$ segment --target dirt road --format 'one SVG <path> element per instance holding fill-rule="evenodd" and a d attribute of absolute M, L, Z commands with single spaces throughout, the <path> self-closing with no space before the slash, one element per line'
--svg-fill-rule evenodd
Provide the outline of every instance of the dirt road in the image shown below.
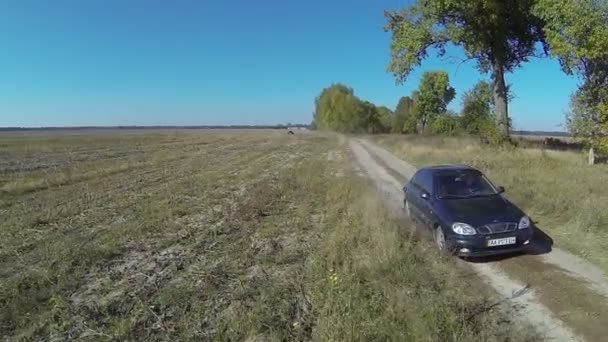
<path fill-rule="evenodd" d="M 543 240 L 541 236 L 535 243 L 532 255 L 482 262 L 461 262 L 462 266 L 471 269 L 503 298 L 508 298 L 505 309 L 515 310 L 517 317 L 531 324 L 549 340 L 556 341 L 602 341 L 608 334 L 608 329 L 603 322 L 608 316 L 608 306 L 606 299 L 608 292 L 606 277 L 599 269 L 579 258 L 551 246 L 550 242 Z M 413 175 L 416 168 L 385 150 L 367 141 L 360 139 L 351 139 L 350 145 L 358 163 L 385 196 L 389 207 L 393 210 L 401 210 L 401 187 L 404 181 Z"/>
<path fill-rule="evenodd" d="M 566 272 L 585 282 L 587 286 L 595 292 L 608 298 L 608 276 L 600 269 L 594 265 L 579 257 L 553 246 L 548 246 L 549 242 L 537 238 L 533 242 L 532 249 L 544 263 L 559 267 L 561 270 Z M 417 169 L 415 167 L 393 155 L 384 149 L 374 144 L 364 140 L 357 141 L 364 146 L 368 151 L 376 156 L 391 169 L 400 173 L 405 179 L 409 179 Z"/>

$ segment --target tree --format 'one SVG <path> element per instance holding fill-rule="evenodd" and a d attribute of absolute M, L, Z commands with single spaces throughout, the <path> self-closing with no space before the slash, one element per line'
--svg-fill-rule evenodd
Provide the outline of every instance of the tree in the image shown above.
<path fill-rule="evenodd" d="M 606 60 L 608 52 L 608 2 L 604 1 L 582 0 L 537 0 L 534 9 L 536 15 L 544 21 L 543 29 L 546 37 L 546 43 L 552 56 L 558 58 L 564 72 L 571 75 L 578 74 L 586 78 L 592 77 L 597 66 Z"/>
<path fill-rule="evenodd" d="M 419 131 L 419 123 L 418 119 L 421 115 L 419 114 L 420 110 L 417 106 L 413 105 L 412 105 L 409 116 L 407 116 L 402 129 L 403 133 L 411 134 L 414 133 L 418 133 Z"/>
<path fill-rule="evenodd" d="M 567 114 L 566 118 L 568 129 L 573 136 L 578 137 L 583 137 L 588 145 L 587 147 L 594 147 L 598 148 L 601 142 L 603 128 L 600 116 L 595 108 L 588 106 L 589 101 L 585 97 L 584 91 L 578 90 L 571 98 L 570 110 Z"/>
<path fill-rule="evenodd" d="M 482 72 L 490 72 L 493 80 L 493 93 L 496 110 L 496 121 L 501 135 L 506 138 L 509 134 L 508 121 L 508 98 L 504 74 L 512 71 L 537 53 L 535 46 L 537 42 L 542 41 L 541 20 L 531 12 L 535 0 L 420 0 L 406 9 L 386 12 L 387 22 L 386 29 L 392 32 L 390 71 L 396 76 L 398 82 L 403 82 L 415 67 L 421 64 L 431 49 L 435 49 L 440 57 L 445 55 L 447 45 L 451 43 L 464 49 L 468 59 L 476 60 L 478 69 Z"/>
<path fill-rule="evenodd" d="M 431 133 L 436 134 L 454 134 L 458 132 L 459 128 L 459 118 L 452 113 L 444 113 L 436 118 L 432 123 L 430 127 Z"/>
<path fill-rule="evenodd" d="M 382 118 L 381 111 L 372 103 L 368 101 L 363 101 L 356 97 L 352 88 L 346 86 L 341 84 L 335 84 L 322 90 L 321 94 L 315 99 L 314 126 L 319 129 L 324 130 L 330 130 L 347 133 L 361 132 L 376 133 L 384 132 L 387 129 L 383 120 L 390 121 Z"/>
<path fill-rule="evenodd" d="M 475 135 L 481 135 L 488 126 L 488 122 L 493 119 L 494 105 L 492 90 L 492 85 L 485 81 L 479 81 L 474 87 L 474 88 L 466 92 L 463 97 L 463 106 L 460 121 L 461 126 L 465 132 Z"/>
<path fill-rule="evenodd" d="M 412 133 L 407 129 L 406 122 L 410 115 L 411 109 L 413 105 L 413 100 L 407 96 L 403 96 L 399 101 L 397 106 L 393 117 L 392 128 L 392 133 Z"/>
<path fill-rule="evenodd" d="M 414 108 L 413 115 L 421 133 L 425 132 L 435 119 L 447 111 L 447 105 L 455 98 L 455 92 L 454 88 L 450 86 L 448 72 L 440 71 L 425 72 L 422 77 L 418 90 L 414 92 Z"/>
<path fill-rule="evenodd" d="M 546 35 L 546 42 L 552 55 L 558 58 L 565 73 L 578 75 L 582 81 L 580 88 L 573 95 L 571 101 L 571 110 L 567 117 L 569 130 L 576 136 L 583 138 L 590 148 L 594 148 L 602 152 L 608 152 L 608 3 L 604 1 L 576 0 L 538 0 L 535 8 L 536 14 L 545 21 L 544 28 Z"/>
<path fill-rule="evenodd" d="M 384 129 L 382 124 L 380 115 L 378 110 L 374 104 L 368 101 L 360 101 L 357 111 L 356 116 L 356 120 L 359 122 L 357 131 L 363 131 L 369 133 L 382 133 Z"/>
<path fill-rule="evenodd" d="M 376 108 L 378 113 L 379 118 L 382 128 L 382 133 L 387 133 L 391 131 L 392 127 L 394 114 L 393 113 L 390 109 L 384 106 L 381 106 Z"/>
<path fill-rule="evenodd" d="M 353 89 L 341 84 L 336 84 L 324 89 L 315 101 L 315 112 L 314 117 L 317 128 L 323 130 L 333 130 L 341 132 L 355 132 L 361 128 L 361 121 L 359 117 L 360 100 L 355 97 Z"/>

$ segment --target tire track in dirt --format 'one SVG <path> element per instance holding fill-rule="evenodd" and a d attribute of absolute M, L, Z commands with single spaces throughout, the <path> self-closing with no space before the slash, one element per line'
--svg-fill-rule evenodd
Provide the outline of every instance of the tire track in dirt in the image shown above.
<path fill-rule="evenodd" d="M 510 305 L 509 309 L 517 311 L 516 317 L 523 322 L 533 325 L 546 339 L 554 341 L 583 341 L 583 339 L 575 334 L 543 304 L 537 298 L 535 290 L 512 279 L 495 265 L 491 264 L 474 264 L 461 262 L 461 266 L 470 268 L 489 285 L 502 297 L 509 300 L 504 302 Z M 386 204 L 392 211 L 401 210 L 401 183 L 396 179 L 382 166 L 375 161 L 371 153 L 373 153 L 384 161 L 392 170 L 400 170 L 406 176 L 410 176 L 417 170 L 413 166 L 393 156 L 389 153 L 365 141 L 359 140 L 350 140 L 350 146 L 359 165 L 374 182 L 380 192 L 384 193 L 387 200 Z"/>

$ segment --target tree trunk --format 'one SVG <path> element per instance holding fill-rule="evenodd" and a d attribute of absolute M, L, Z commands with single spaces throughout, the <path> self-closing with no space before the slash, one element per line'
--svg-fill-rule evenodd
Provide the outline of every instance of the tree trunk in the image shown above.
<path fill-rule="evenodd" d="M 426 115 L 424 115 L 421 121 L 421 126 L 420 133 L 423 134 L 425 133 L 426 129 L 426 122 L 427 118 Z"/>
<path fill-rule="evenodd" d="M 493 89 L 494 95 L 496 122 L 499 134 L 500 134 L 505 138 L 509 138 L 508 110 L 507 90 L 504 75 L 504 68 L 502 63 L 496 62 L 494 64 L 494 85 Z"/>

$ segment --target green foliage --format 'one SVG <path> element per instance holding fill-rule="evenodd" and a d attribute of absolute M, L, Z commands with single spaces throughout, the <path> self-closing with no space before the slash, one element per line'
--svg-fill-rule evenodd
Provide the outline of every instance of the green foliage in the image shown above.
<path fill-rule="evenodd" d="M 580 89 L 571 96 L 570 110 L 567 114 L 566 119 L 569 131 L 574 136 L 583 140 L 587 147 L 593 147 L 599 152 L 605 153 L 608 152 L 608 141 L 606 136 L 607 130 L 608 119 L 605 112 L 598 110 L 597 106 L 589 105 L 593 100 L 588 99 L 589 95 L 584 89 Z"/>
<path fill-rule="evenodd" d="M 480 135 L 487 126 L 487 121 L 492 120 L 493 118 L 493 107 L 494 107 L 491 84 L 485 81 L 479 81 L 474 87 L 474 88 L 466 92 L 463 97 L 463 102 L 462 115 L 460 122 L 462 129 L 469 134 Z"/>
<path fill-rule="evenodd" d="M 373 104 L 367 101 L 363 101 L 354 95 L 353 89 L 341 84 L 335 84 L 324 89 L 316 100 L 314 118 L 315 127 L 322 130 L 331 130 L 346 133 L 362 132 L 371 133 L 380 133 L 388 131 L 390 120 L 387 116 L 390 116 L 390 112 L 387 108 L 380 110 Z"/>
<path fill-rule="evenodd" d="M 406 124 L 411 115 L 411 111 L 413 106 L 413 100 L 407 96 L 403 96 L 399 101 L 394 114 L 393 119 L 391 126 L 391 131 L 394 133 L 411 133 L 415 130 L 410 130 Z"/>
<path fill-rule="evenodd" d="M 455 92 L 454 88 L 450 86 L 448 73 L 444 71 L 436 71 L 432 72 L 425 72 L 421 80 L 418 90 L 414 92 L 414 109 L 411 114 L 415 120 L 420 132 L 426 132 L 436 118 L 446 113 L 449 102 L 453 100 L 455 96 Z"/>
<path fill-rule="evenodd" d="M 544 20 L 544 27 L 545 39 L 552 55 L 558 58 L 564 71 L 568 74 L 586 74 L 592 71 L 588 62 L 605 60 L 608 56 L 608 9 L 608 3 L 600 1 L 578 0 L 537 0 L 534 10 L 537 15 Z"/>
<path fill-rule="evenodd" d="M 494 98 L 492 94 L 492 85 L 485 81 L 479 81 L 473 88 L 465 93 L 463 97 L 463 106 L 461 116 L 459 122 L 461 129 L 468 134 L 480 137 L 484 141 L 491 144 L 500 144 L 506 141 L 505 136 L 501 134 L 495 119 L 495 111 Z M 507 123 L 509 131 L 511 127 L 510 118 Z"/>
<path fill-rule="evenodd" d="M 355 97 L 352 89 L 344 85 L 339 84 L 335 84 L 323 90 L 315 102 L 316 105 L 314 117 L 316 125 L 320 130 L 334 130 L 344 132 L 350 132 L 359 129 L 360 124 L 359 119 L 356 115 L 358 114 L 359 100 Z"/>
<path fill-rule="evenodd" d="M 355 116 L 355 119 L 358 123 L 358 127 L 352 131 L 363 131 L 367 133 L 384 133 L 386 128 L 383 124 L 380 112 L 378 110 L 374 104 L 368 101 L 360 101 L 360 99 Z"/>
<path fill-rule="evenodd" d="M 446 113 L 439 116 L 432 122 L 430 127 L 431 133 L 436 134 L 443 134 L 452 135 L 458 133 L 459 129 L 459 118 L 454 115 Z"/>
<path fill-rule="evenodd" d="M 417 133 L 418 128 L 418 124 L 417 120 L 419 109 L 416 108 L 418 107 L 413 106 L 411 111 L 411 115 L 407 117 L 404 123 L 402 131 L 407 134 Z"/>
<path fill-rule="evenodd" d="M 570 112 L 567 117 L 568 126 L 572 134 L 583 139 L 589 145 L 603 152 L 608 152 L 608 3 L 599 1 L 565 0 L 538 0 L 535 9 L 536 13 L 545 20 L 545 31 L 547 44 L 550 48 L 551 54 L 559 59 L 564 73 L 580 75 L 583 81 L 578 91 L 572 96 Z"/>
<path fill-rule="evenodd" d="M 419 1 L 404 10 L 385 13 L 388 20 L 387 29 L 394 33 L 391 47 L 392 57 L 389 69 L 401 81 L 405 80 L 409 73 L 427 57 L 429 49 L 436 48 L 440 56 L 444 56 L 446 44 L 450 43 L 463 47 L 468 57 L 476 60 L 481 71 L 486 72 L 492 71 L 492 66 L 500 61 L 505 71 L 511 71 L 535 53 L 535 43 L 540 39 L 538 30 L 540 22 L 532 13 L 531 9 L 534 2 L 529 0 L 439 0 L 435 1 Z"/>
<path fill-rule="evenodd" d="M 479 127 L 479 131 L 478 136 L 486 143 L 493 145 L 499 145 L 507 142 L 506 138 L 500 133 L 495 121 L 491 118 L 480 119 L 478 123 Z"/>
<path fill-rule="evenodd" d="M 382 132 L 390 132 L 392 128 L 394 114 L 393 113 L 390 109 L 384 106 L 379 106 L 381 107 L 376 107 L 378 114 Z"/>
<path fill-rule="evenodd" d="M 497 114 L 496 118 L 501 127 L 501 134 L 508 135 L 507 88 L 504 81 L 504 73 L 511 71 L 520 65 L 536 52 L 535 45 L 542 37 L 540 26 L 541 22 L 532 12 L 533 0 L 448 0 L 426 1 L 420 0 L 404 10 L 386 12 L 387 21 L 386 29 L 392 32 L 391 57 L 389 68 L 399 82 L 403 82 L 415 67 L 421 64 L 431 49 L 435 49 L 440 57 L 446 53 L 446 45 L 450 43 L 463 48 L 468 58 L 476 60 L 479 70 L 483 72 L 491 72 L 494 83 Z"/>

